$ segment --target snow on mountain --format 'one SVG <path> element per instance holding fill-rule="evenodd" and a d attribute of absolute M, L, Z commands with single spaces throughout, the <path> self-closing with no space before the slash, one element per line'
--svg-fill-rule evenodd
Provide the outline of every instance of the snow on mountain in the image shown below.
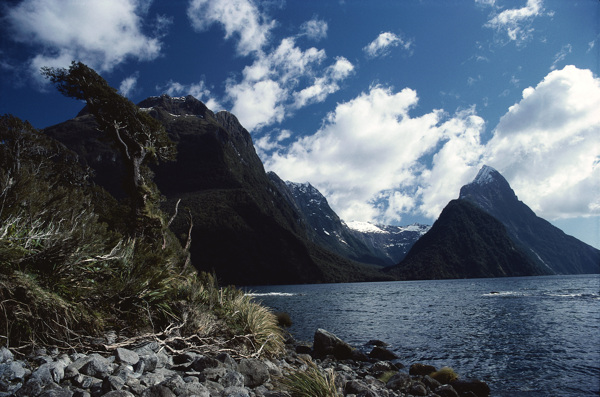
<path fill-rule="evenodd" d="M 352 230 L 363 233 L 388 233 L 385 231 L 373 224 L 368 222 L 354 221 L 349 221 L 351 222 L 346 222 L 346 225 Z"/>

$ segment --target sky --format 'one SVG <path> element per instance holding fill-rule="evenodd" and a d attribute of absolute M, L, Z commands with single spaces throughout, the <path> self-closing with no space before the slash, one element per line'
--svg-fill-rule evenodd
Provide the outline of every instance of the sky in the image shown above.
<path fill-rule="evenodd" d="M 10 113 L 42 129 L 76 116 L 83 103 L 62 96 L 38 73 L 41 66 L 68 67 L 73 60 L 84 62 L 135 103 L 153 95 L 195 96 L 214 111 L 230 110 L 251 134 L 257 151 L 267 169 L 292 182 L 309 182 L 323 193 L 342 220 L 390 224 L 433 223 L 447 202 L 458 197 L 461 186 L 470 182 L 484 164 L 495 167 L 508 181 L 519 198 L 539 215 L 574 236 L 600 249 L 600 0 L 208 0 L 4 0 L 0 5 L 0 113 Z"/>

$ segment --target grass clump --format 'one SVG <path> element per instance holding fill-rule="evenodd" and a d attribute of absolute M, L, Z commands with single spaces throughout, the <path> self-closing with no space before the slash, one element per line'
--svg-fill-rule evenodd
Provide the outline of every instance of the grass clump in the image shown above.
<path fill-rule="evenodd" d="M 333 369 L 329 368 L 323 373 L 313 361 L 305 361 L 306 369 L 296 369 L 291 371 L 282 381 L 283 386 L 288 390 L 292 397 L 337 397 L 341 396 L 336 385 L 336 375 Z"/>
<path fill-rule="evenodd" d="M 397 371 L 386 371 L 378 377 L 378 381 L 379 380 L 384 383 L 387 383 L 390 379 L 393 376 L 399 372 Z"/>
<path fill-rule="evenodd" d="M 459 378 L 458 374 L 450 367 L 445 366 L 447 367 L 443 367 L 437 371 L 430 374 L 431 377 L 439 382 L 443 384 L 447 384 Z"/>

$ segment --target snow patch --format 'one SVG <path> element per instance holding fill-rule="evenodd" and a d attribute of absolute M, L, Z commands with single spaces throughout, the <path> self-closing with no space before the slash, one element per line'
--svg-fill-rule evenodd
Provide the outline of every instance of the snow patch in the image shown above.
<path fill-rule="evenodd" d="M 494 173 L 499 173 L 495 169 L 489 166 L 485 165 L 480 169 L 480 170 L 477 175 L 473 182 L 474 183 L 481 185 L 485 185 L 491 183 L 495 180 Z"/>
<path fill-rule="evenodd" d="M 366 233 L 386 233 L 385 231 L 375 225 L 368 222 L 354 221 L 350 221 L 352 222 L 347 222 L 347 226 L 351 229 L 359 232 Z"/>

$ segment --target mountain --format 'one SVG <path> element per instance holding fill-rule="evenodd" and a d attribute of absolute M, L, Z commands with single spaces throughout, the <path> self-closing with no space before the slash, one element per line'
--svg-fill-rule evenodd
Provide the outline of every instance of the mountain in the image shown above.
<path fill-rule="evenodd" d="M 376 226 L 363 222 L 351 222 L 347 224 L 332 210 L 324 196 L 313 186 L 309 183 L 298 183 L 287 181 L 282 181 L 274 172 L 268 172 L 270 179 L 279 189 L 282 194 L 302 217 L 297 221 L 306 225 L 310 240 L 319 245 L 346 258 L 360 262 L 383 266 L 390 266 L 399 262 L 406 254 L 415 241 L 419 238 L 428 230 L 429 226 L 421 225 L 413 225 L 405 227 L 395 226 Z"/>
<path fill-rule="evenodd" d="M 539 217 L 525 204 L 519 200 L 504 177 L 496 170 L 488 166 L 483 166 L 474 180 L 461 188 L 459 198 L 471 202 L 497 219 L 505 226 L 509 235 L 514 242 L 525 248 L 527 252 L 536 262 L 540 267 L 549 269 L 551 273 L 562 274 L 577 274 L 600 273 L 600 251 L 565 233 L 545 220 Z"/>
<path fill-rule="evenodd" d="M 179 214 L 172 223 L 171 228 L 183 240 L 187 239 L 191 218 L 193 222 L 190 250 L 194 266 L 200 270 L 215 272 L 221 283 L 243 285 L 358 281 L 382 279 L 387 277 L 370 267 L 348 260 L 310 241 L 305 225 L 298 221 L 301 217 L 269 179 L 255 151 L 250 135 L 232 114 L 227 112 L 213 113 L 201 102 L 191 96 L 175 98 L 164 95 L 145 99 L 137 105 L 164 125 L 170 137 L 177 145 L 177 161 L 154 167 L 155 182 L 165 197 L 164 211 L 173 214 L 180 198 Z M 117 197 L 123 197 L 120 185 L 121 166 L 119 158 L 97 129 L 94 119 L 84 109 L 76 118 L 48 128 L 44 131 L 76 152 L 84 162 L 95 170 L 95 181 Z"/>
<path fill-rule="evenodd" d="M 449 202 L 429 231 L 416 242 L 403 261 L 397 265 L 386 270 L 397 279 L 422 279 L 482 278 L 487 277 L 522 276 L 550 274 L 549 270 L 540 269 L 536 262 L 525 253 L 524 249 L 513 242 L 503 224 L 468 200 L 459 199 Z"/>
<path fill-rule="evenodd" d="M 392 263 L 390 264 L 396 264 L 402 260 L 419 238 L 421 238 L 432 226 L 414 223 L 416 224 L 405 226 L 381 225 L 376 225 L 366 222 L 358 222 L 354 221 L 347 224 L 353 234 L 364 241 L 367 246 L 380 253 Z"/>

